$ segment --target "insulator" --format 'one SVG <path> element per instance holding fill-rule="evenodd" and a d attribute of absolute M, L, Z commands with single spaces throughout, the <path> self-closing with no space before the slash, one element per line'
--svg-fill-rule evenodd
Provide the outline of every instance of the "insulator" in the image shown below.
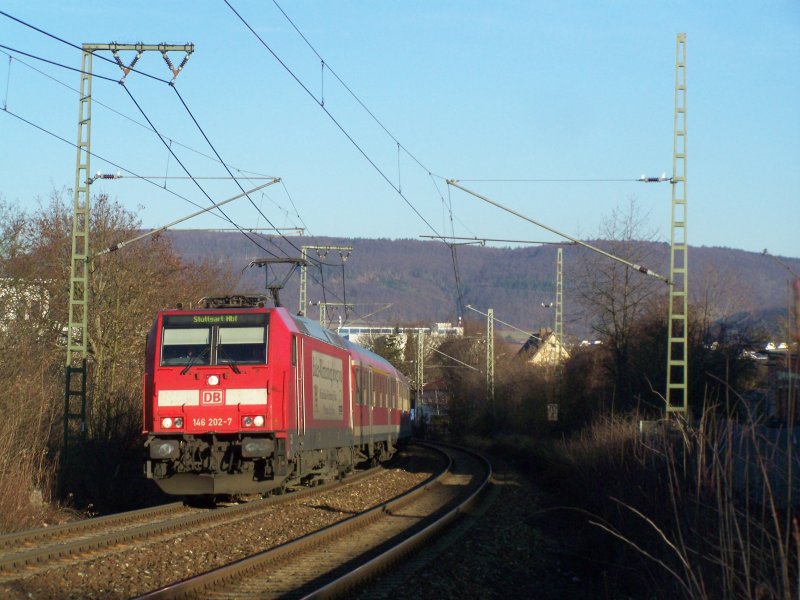
<path fill-rule="evenodd" d="M 174 67 L 166 52 L 167 51 L 162 51 L 162 55 L 166 63 L 171 70 L 175 68 Z"/>

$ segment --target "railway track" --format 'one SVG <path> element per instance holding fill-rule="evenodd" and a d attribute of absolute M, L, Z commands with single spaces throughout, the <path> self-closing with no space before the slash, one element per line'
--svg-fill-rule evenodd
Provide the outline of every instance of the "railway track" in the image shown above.
<path fill-rule="evenodd" d="M 6 574 L 27 566 L 68 557 L 119 542 L 132 533 L 155 522 L 168 522 L 178 515 L 183 516 L 196 512 L 186 508 L 181 501 L 164 505 L 69 523 L 57 526 L 24 531 L 0 536 L 0 580 Z"/>
<path fill-rule="evenodd" d="M 278 546 L 384 502 L 433 477 L 442 467 L 441 457 L 426 449 L 413 446 L 398 455 L 398 463 L 348 476 L 343 482 L 319 486 L 246 504 L 209 510 L 187 508 L 178 503 L 60 526 L 0 537 L 0 597 L 12 599 L 130 598 L 169 582 L 197 574 L 267 548 Z"/>
<path fill-rule="evenodd" d="M 350 476 L 344 482 L 328 484 L 232 506 L 220 507 L 213 510 L 188 507 L 180 502 L 74 522 L 58 526 L 38 529 L 0 536 L 0 582 L 18 577 L 20 572 L 30 573 L 51 568 L 55 564 L 72 562 L 79 558 L 96 555 L 108 548 L 119 549 L 126 546 L 146 542 L 156 542 L 160 539 L 171 539 L 176 534 L 190 529 L 194 530 L 225 525 L 238 520 L 249 518 L 266 509 L 304 496 L 322 492 L 338 485 L 351 485 L 378 474 L 379 469 L 370 469 Z"/>
<path fill-rule="evenodd" d="M 399 497 L 307 536 L 140 596 L 140 600 L 195 597 L 223 599 L 270 598 L 325 598 L 342 596 L 381 572 L 443 529 L 472 505 L 491 479 L 491 467 L 485 459 L 466 450 L 451 447 L 435 446 L 449 458 L 448 468 L 435 478 Z"/>

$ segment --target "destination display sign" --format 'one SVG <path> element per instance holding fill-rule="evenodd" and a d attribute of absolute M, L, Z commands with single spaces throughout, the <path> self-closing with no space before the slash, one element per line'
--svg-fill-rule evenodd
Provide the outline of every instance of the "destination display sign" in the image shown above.
<path fill-rule="evenodd" d="M 248 314 L 242 314 L 217 313 L 213 314 L 165 315 L 163 318 L 163 323 L 165 327 L 185 327 L 214 325 L 237 326 L 243 326 L 266 325 L 268 319 L 268 315 L 264 313 Z"/>

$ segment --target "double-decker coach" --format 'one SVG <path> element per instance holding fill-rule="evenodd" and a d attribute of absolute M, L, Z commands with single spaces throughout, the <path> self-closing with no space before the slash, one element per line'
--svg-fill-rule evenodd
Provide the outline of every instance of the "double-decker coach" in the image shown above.
<path fill-rule="evenodd" d="M 410 435 L 408 382 L 402 374 L 381 357 L 347 341 L 312 320 L 296 316 L 281 307 L 265 308 L 265 298 L 252 295 L 206 299 L 206 308 L 192 310 L 176 309 L 159 312 L 149 333 L 146 346 L 143 415 L 146 454 L 145 473 L 167 493 L 185 495 L 262 493 L 291 484 L 308 483 L 345 474 L 359 462 L 389 459 L 399 443 Z"/>

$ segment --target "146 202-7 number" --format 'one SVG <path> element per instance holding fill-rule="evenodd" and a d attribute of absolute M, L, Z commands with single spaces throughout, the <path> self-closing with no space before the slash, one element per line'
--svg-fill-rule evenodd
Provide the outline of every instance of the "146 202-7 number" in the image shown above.
<path fill-rule="evenodd" d="M 192 418 L 192 425 L 195 427 L 213 427 L 230 426 L 233 420 L 230 416 L 226 418 Z"/>

